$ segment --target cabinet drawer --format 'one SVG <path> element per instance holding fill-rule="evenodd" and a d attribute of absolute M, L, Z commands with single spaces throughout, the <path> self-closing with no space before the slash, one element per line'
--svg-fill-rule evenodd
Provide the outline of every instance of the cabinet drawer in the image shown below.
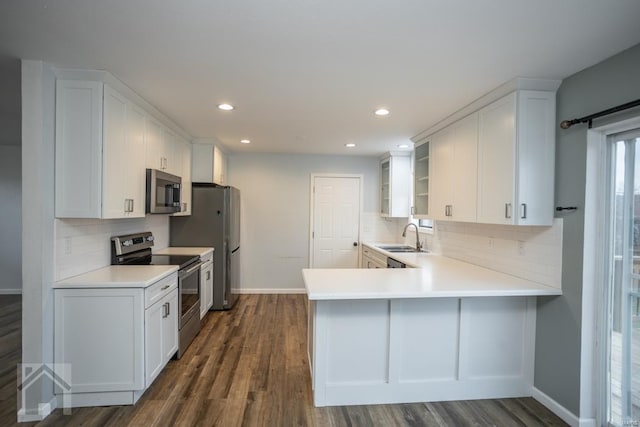
<path fill-rule="evenodd" d="M 170 293 L 174 289 L 176 289 L 178 285 L 177 272 L 162 279 L 145 289 L 145 308 L 147 308 L 159 301 L 166 295 Z"/>
<path fill-rule="evenodd" d="M 210 252 L 206 255 L 200 257 L 200 258 L 203 263 L 212 262 L 213 258 L 213 257 L 214 251 Z"/>
<path fill-rule="evenodd" d="M 385 266 L 386 268 L 386 255 L 385 255 L 380 252 L 365 245 L 363 245 L 363 255 L 367 257 L 371 258 L 372 261 L 379 263 Z"/>

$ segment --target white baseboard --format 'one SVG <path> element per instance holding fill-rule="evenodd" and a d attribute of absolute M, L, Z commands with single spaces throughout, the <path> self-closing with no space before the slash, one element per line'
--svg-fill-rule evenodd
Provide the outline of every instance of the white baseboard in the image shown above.
<path fill-rule="evenodd" d="M 21 295 L 22 293 L 22 289 L 0 289 L 0 295 Z"/>
<path fill-rule="evenodd" d="M 19 423 L 32 422 L 42 421 L 48 416 L 56 409 L 57 405 L 57 399 L 55 396 L 47 403 L 40 403 L 38 406 L 38 414 L 31 414 L 33 413 L 26 414 L 23 407 L 17 412 L 17 420 Z"/>
<path fill-rule="evenodd" d="M 267 289 L 263 288 L 244 288 L 238 289 L 232 291 L 238 294 L 305 294 L 306 290 L 302 288 L 271 288 Z"/>
<path fill-rule="evenodd" d="M 538 389 L 534 387 L 532 389 L 532 397 L 538 401 L 550 410 L 568 424 L 573 427 L 596 427 L 596 420 L 591 418 L 580 418 L 575 415 L 556 401 Z"/>

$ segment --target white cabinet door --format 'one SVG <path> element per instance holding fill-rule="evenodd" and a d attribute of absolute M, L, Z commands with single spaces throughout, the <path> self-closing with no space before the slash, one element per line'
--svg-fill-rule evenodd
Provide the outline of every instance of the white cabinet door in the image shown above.
<path fill-rule="evenodd" d="M 144 162 L 145 150 L 145 112 L 116 91 L 105 84 L 104 91 L 103 163 L 102 192 L 102 218 L 145 217 L 145 166 Z"/>
<path fill-rule="evenodd" d="M 55 178 L 55 216 L 61 218 L 100 218 L 102 213 L 102 143 L 103 121 L 103 84 L 99 82 L 92 82 L 72 80 L 57 80 L 56 85 L 56 106 L 55 155 L 56 159 Z"/>
<path fill-rule="evenodd" d="M 165 170 L 168 173 L 182 177 L 182 165 L 183 167 L 182 158 L 183 152 L 177 136 L 171 131 L 165 128 L 164 133 L 165 137 L 164 142 Z"/>
<path fill-rule="evenodd" d="M 145 311 L 145 381 L 146 387 L 149 387 L 178 349 L 178 316 L 179 312 L 178 303 L 178 291 L 175 289 L 154 304 Z"/>
<path fill-rule="evenodd" d="M 474 113 L 436 133 L 431 138 L 431 173 L 430 177 L 431 185 L 431 215 L 433 219 L 472 222 L 476 222 L 477 164 L 477 113 Z"/>
<path fill-rule="evenodd" d="M 164 318 L 166 311 L 165 301 L 161 300 L 145 310 L 145 387 L 149 387 L 153 381 L 163 369 L 165 362 L 163 339 L 163 328 Z"/>
<path fill-rule="evenodd" d="M 431 139 L 431 169 L 430 173 L 431 189 L 431 205 L 430 213 L 432 218 L 436 220 L 442 220 L 449 219 L 450 206 L 453 204 L 453 185 L 455 173 L 454 154 L 454 145 L 451 137 L 452 129 L 448 127 L 434 134 Z"/>
<path fill-rule="evenodd" d="M 127 391 L 144 389 L 145 379 L 144 363 L 145 343 L 144 322 L 145 318 L 143 289 L 54 289 L 54 362 L 72 364 L 72 393 Z"/>
<path fill-rule="evenodd" d="M 226 176 L 227 172 L 227 160 L 225 155 L 217 146 L 210 144 L 197 143 L 192 145 L 192 182 L 213 183 L 224 185 L 227 180 Z"/>
<path fill-rule="evenodd" d="M 104 89 L 104 101 L 103 112 L 104 116 L 103 127 L 103 172 L 102 195 L 102 218 L 123 218 L 129 210 L 129 204 L 128 199 L 125 195 L 125 188 L 127 184 L 128 173 L 127 146 L 127 98 L 105 84 Z"/>
<path fill-rule="evenodd" d="M 551 92 L 531 91 L 522 91 L 518 92 L 517 139 L 518 143 L 517 154 L 517 206 L 514 206 L 514 221 L 520 225 L 551 225 L 554 217 L 555 163 L 555 93 Z"/>
<path fill-rule="evenodd" d="M 224 155 L 220 149 L 216 146 L 214 146 L 213 165 L 213 182 L 222 185 L 224 185 L 226 181 L 226 160 Z"/>
<path fill-rule="evenodd" d="M 449 218 L 454 221 L 469 222 L 475 222 L 477 211 L 477 160 L 478 138 L 478 114 L 474 113 L 466 117 L 455 124 L 453 132 L 453 142 L 454 148 L 453 159 L 454 173 L 452 174 L 453 200 L 452 205 L 449 211 Z"/>
<path fill-rule="evenodd" d="M 146 167 L 150 169 L 164 170 L 166 168 L 165 151 L 165 138 L 163 126 L 154 119 L 149 116 L 148 115 L 146 125 Z"/>
<path fill-rule="evenodd" d="M 146 184 L 145 161 L 146 146 L 145 143 L 145 126 L 146 116 L 144 111 L 133 103 L 127 102 L 127 141 L 125 154 L 122 159 L 127 164 L 125 188 L 125 198 L 131 201 L 130 203 L 128 217 L 145 217 L 145 194 Z"/>
<path fill-rule="evenodd" d="M 380 168 L 380 215 L 383 217 L 408 217 L 410 212 L 410 172 L 411 160 L 408 153 L 389 153 L 381 159 Z"/>
<path fill-rule="evenodd" d="M 163 307 L 166 303 L 166 314 L 163 320 L 162 334 L 163 340 L 163 365 L 164 367 L 178 350 L 179 343 L 178 340 L 178 318 L 180 309 L 178 306 L 178 291 L 174 290 L 163 299 L 162 303 Z"/>
<path fill-rule="evenodd" d="M 512 224 L 514 199 L 515 177 L 515 127 L 516 93 L 512 93 L 480 110 L 479 115 L 478 175 L 478 222 L 498 224 Z"/>

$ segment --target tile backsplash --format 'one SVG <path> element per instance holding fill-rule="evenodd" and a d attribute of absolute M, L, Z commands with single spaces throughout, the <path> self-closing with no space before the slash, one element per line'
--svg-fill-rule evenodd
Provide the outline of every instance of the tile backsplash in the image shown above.
<path fill-rule="evenodd" d="M 56 235 L 55 250 L 56 265 L 55 274 L 56 280 L 60 280 L 110 265 L 111 259 L 111 237 L 113 236 L 144 231 L 151 231 L 155 237 L 154 250 L 162 249 L 168 246 L 169 238 L 169 217 L 165 215 L 150 215 L 143 218 L 122 219 L 112 220 L 88 219 L 56 219 L 55 230 Z"/>
<path fill-rule="evenodd" d="M 470 223 L 436 222 L 436 228 L 432 250 L 445 256 L 544 284 L 561 289 L 562 259 L 562 219 L 555 219 L 552 227 L 491 225 Z"/>
<path fill-rule="evenodd" d="M 378 212 L 363 212 L 361 219 L 361 228 L 362 232 L 361 241 L 368 242 L 393 243 L 397 241 L 401 238 L 402 228 L 407 222 L 408 218 L 382 218 Z"/>

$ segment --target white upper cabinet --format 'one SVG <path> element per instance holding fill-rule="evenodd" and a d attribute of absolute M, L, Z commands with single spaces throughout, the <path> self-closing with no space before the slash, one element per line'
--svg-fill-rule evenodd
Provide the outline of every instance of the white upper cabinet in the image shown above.
<path fill-rule="evenodd" d="M 144 139 L 145 121 L 144 112 L 125 97 L 109 86 L 100 82 L 57 80 L 56 92 L 56 217 L 94 218 L 144 217 L 145 189 L 144 162 L 145 143 Z"/>
<path fill-rule="evenodd" d="M 389 153 L 382 158 L 380 164 L 380 215 L 383 217 L 408 217 L 410 208 L 410 153 Z"/>
<path fill-rule="evenodd" d="M 473 113 L 433 135 L 431 139 L 431 186 L 432 208 L 430 216 L 437 220 L 448 220 L 466 222 L 476 222 L 477 164 L 478 113 Z"/>
<path fill-rule="evenodd" d="M 436 127 L 415 137 L 414 196 L 415 217 L 465 222 L 520 225 L 551 225 L 553 220 L 555 152 L 555 94 L 560 82 L 517 78 L 502 86 L 454 114 Z"/>
<path fill-rule="evenodd" d="M 227 159 L 223 152 L 216 146 L 212 144 L 200 143 L 194 143 L 192 149 L 192 182 L 209 183 L 213 183 L 226 186 L 227 182 L 226 172 L 227 166 Z"/>
<path fill-rule="evenodd" d="M 57 218 L 118 218 L 145 217 L 146 168 L 163 169 L 169 173 L 181 176 L 184 168 L 190 175 L 191 150 L 184 147 L 185 141 L 152 116 L 153 108 L 129 89 L 106 72 L 72 70 L 68 72 L 60 70 L 62 76 L 70 75 L 70 79 L 58 78 L 56 85 L 56 141 L 55 213 Z M 79 74 L 86 76 L 86 80 L 78 80 Z"/>
<path fill-rule="evenodd" d="M 478 222 L 496 224 L 535 225 L 551 225 L 553 219 L 555 152 L 555 92 L 523 90 L 510 94 L 480 110 L 479 116 L 478 165 Z"/>

